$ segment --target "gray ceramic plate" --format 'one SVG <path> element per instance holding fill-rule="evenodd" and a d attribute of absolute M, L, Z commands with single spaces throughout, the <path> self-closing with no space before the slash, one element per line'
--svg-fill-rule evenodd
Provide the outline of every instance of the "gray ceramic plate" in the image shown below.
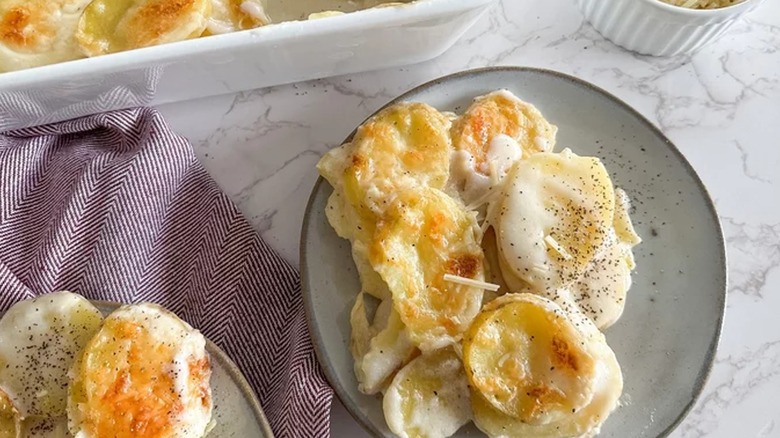
<path fill-rule="evenodd" d="M 241 372 L 235 364 L 219 347 L 207 339 L 206 349 L 210 356 L 212 364 L 212 376 L 211 381 L 214 404 L 213 417 L 216 421 L 216 426 L 207 436 L 215 438 L 246 438 L 250 437 L 267 438 L 273 437 L 270 427 L 257 399 L 256 396 Z M 106 315 L 118 307 L 118 303 L 103 301 L 93 301 L 96 307 Z"/>
<path fill-rule="evenodd" d="M 726 270 L 724 241 L 714 206 L 694 170 L 671 142 L 636 111 L 609 94 L 585 82 L 555 72 L 521 68 L 492 68 L 456 74 L 421 86 L 396 99 L 425 102 L 443 110 L 463 111 L 473 97 L 504 87 L 537 106 L 550 121 L 559 127 L 556 151 L 568 146 L 577 154 L 598 156 L 604 161 L 616 185 L 624 188 L 634 202 L 633 222 L 644 241 L 635 250 L 638 265 L 622 319 L 605 333 L 622 366 L 625 383 L 623 404 L 605 423 L 600 437 L 665 437 L 684 417 L 700 393 L 711 368 L 720 333 L 725 308 Z M 348 314 L 360 287 L 347 242 L 339 238 L 326 222 L 325 205 L 332 188 L 320 178 L 311 195 L 302 230 L 301 254 L 304 300 L 317 355 L 330 382 L 347 409 L 368 430 L 378 436 L 390 436 L 383 417 L 380 399 L 360 394 L 352 371 L 353 362 L 348 349 L 350 329 Z M 461 430 L 457 436 L 480 436 L 479 432 L 472 425 Z"/>

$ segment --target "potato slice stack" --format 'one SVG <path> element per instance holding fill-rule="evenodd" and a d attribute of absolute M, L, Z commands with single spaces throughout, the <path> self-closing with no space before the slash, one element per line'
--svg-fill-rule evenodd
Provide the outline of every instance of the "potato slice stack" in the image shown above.
<path fill-rule="evenodd" d="M 231 32 L 263 26 L 270 23 L 262 0 L 8 0 L 0 3 L 0 72 L 17 70 L 133 49 L 180 41 L 206 35 Z"/>
<path fill-rule="evenodd" d="M 397 103 L 383 110 L 359 127 L 352 141 L 325 154 L 317 168 L 334 189 L 327 206 L 327 218 L 340 237 L 349 239 L 362 284 L 351 313 L 352 336 L 351 345 L 360 392 L 384 395 L 383 407 L 389 430 L 402 437 L 447 437 L 472 420 L 488 436 L 569 437 L 594 434 L 615 407 L 622 390 L 622 374 L 616 358 L 599 329 L 608 327 L 621 316 L 634 264 L 631 248 L 640 241 L 628 219 L 629 197 L 614 185 L 599 158 L 581 157 L 568 150 L 553 154 L 557 129 L 535 108 L 504 89 L 479 97 L 460 117 L 442 113 L 424 103 Z"/>

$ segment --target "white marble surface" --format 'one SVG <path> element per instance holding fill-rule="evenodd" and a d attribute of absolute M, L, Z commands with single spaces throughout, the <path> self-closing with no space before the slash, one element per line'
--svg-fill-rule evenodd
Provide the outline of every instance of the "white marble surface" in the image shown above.
<path fill-rule="evenodd" d="M 370 113 L 400 93 L 427 80 L 464 69 L 495 65 L 523 65 L 550 68 L 581 77 L 619 96 L 659 126 L 685 154 L 706 183 L 717 204 L 728 241 L 730 287 L 727 316 L 717 362 L 702 397 L 684 423 L 672 435 L 677 438 L 712 437 L 780 437 L 780 303 L 780 1 L 769 0 L 730 30 L 720 41 L 692 56 L 658 59 L 633 55 L 606 41 L 584 21 L 570 0 L 505 0 L 490 11 L 457 45 L 438 59 L 418 65 L 261 90 L 166 106 L 161 109 L 175 130 L 189 138 L 209 171 L 252 221 L 263 236 L 287 258 L 297 263 L 299 232 L 305 203 L 317 175 L 313 167 L 322 153 L 339 142 Z M 333 437 L 366 436 L 337 402 L 333 406 L 332 427 Z"/>

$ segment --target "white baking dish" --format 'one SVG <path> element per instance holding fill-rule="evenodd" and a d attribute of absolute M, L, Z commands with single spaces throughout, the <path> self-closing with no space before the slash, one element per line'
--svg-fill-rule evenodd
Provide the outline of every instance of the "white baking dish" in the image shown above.
<path fill-rule="evenodd" d="M 371 9 L 318 20 L 285 22 L 246 31 L 197 39 L 31 69 L 0 74 L 0 131 L 54 122 L 105 111 L 143 105 L 155 105 L 299 81 L 415 63 L 434 58 L 450 47 L 486 10 L 494 0 L 424 0 L 397 7 Z"/>

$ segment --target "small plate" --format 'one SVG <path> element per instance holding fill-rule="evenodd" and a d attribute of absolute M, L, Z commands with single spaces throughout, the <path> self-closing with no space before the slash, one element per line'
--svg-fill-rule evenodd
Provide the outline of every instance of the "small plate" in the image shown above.
<path fill-rule="evenodd" d="M 625 103 L 589 83 L 555 72 L 535 69 L 499 67 L 464 72 L 427 83 L 393 100 L 423 101 L 441 110 L 463 111 L 475 97 L 503 87 L 538 107 L 549 121 L 559 127 L 556 152 L 568 146 L 577 154 L 600 156 L 610 172 L 614 183 L 628 192 L 634 206 L 631 216 L 643 242 L 635 248 L 637 264 L 623 317 L 605 333 L 620 362 L 625 382 L 622 404 L 604 424 L 600 437 L 662 437 L 668 435 L 689 411 L 701 391 L 711 369 L 722 326 L 726 296 L 726 261 L 724 240 L 715 208 L 700 179 L 680 152 L 658 129 Z M 356 270 L 351 260 L 349 242 L 338 237 L 326 220 L 325 205 L 332 188 L 321 178 L 316 182 L 305 215 L 301 241 L 301 264 L 305 308 L 317 355 L 328 379 L 346 408 L 365 428 L 377 436 L 391 436 L 383 417 L 381 398 L 359 394 L 353 371 L 353 360 L 349 352 L 350 327 L 347 318 L 360 287 Z M 460 430 L 455 436 L 482 436 L 473 424 Z"/>
<path fill-rule="evenodd" d="M 212 372 L 211 382 L 214 405 L 213 417 L 217 423 L 207 437 L 246 437 L 273 438 L 270 426 L 261 408 L 258 400 L 246 379 L 232 360 L 216 344 L 206 339 L 206 349 L 211 358 Z M 105 301 L 91 301 L 106 316 L 121 305 L 118 303 Z"/>

